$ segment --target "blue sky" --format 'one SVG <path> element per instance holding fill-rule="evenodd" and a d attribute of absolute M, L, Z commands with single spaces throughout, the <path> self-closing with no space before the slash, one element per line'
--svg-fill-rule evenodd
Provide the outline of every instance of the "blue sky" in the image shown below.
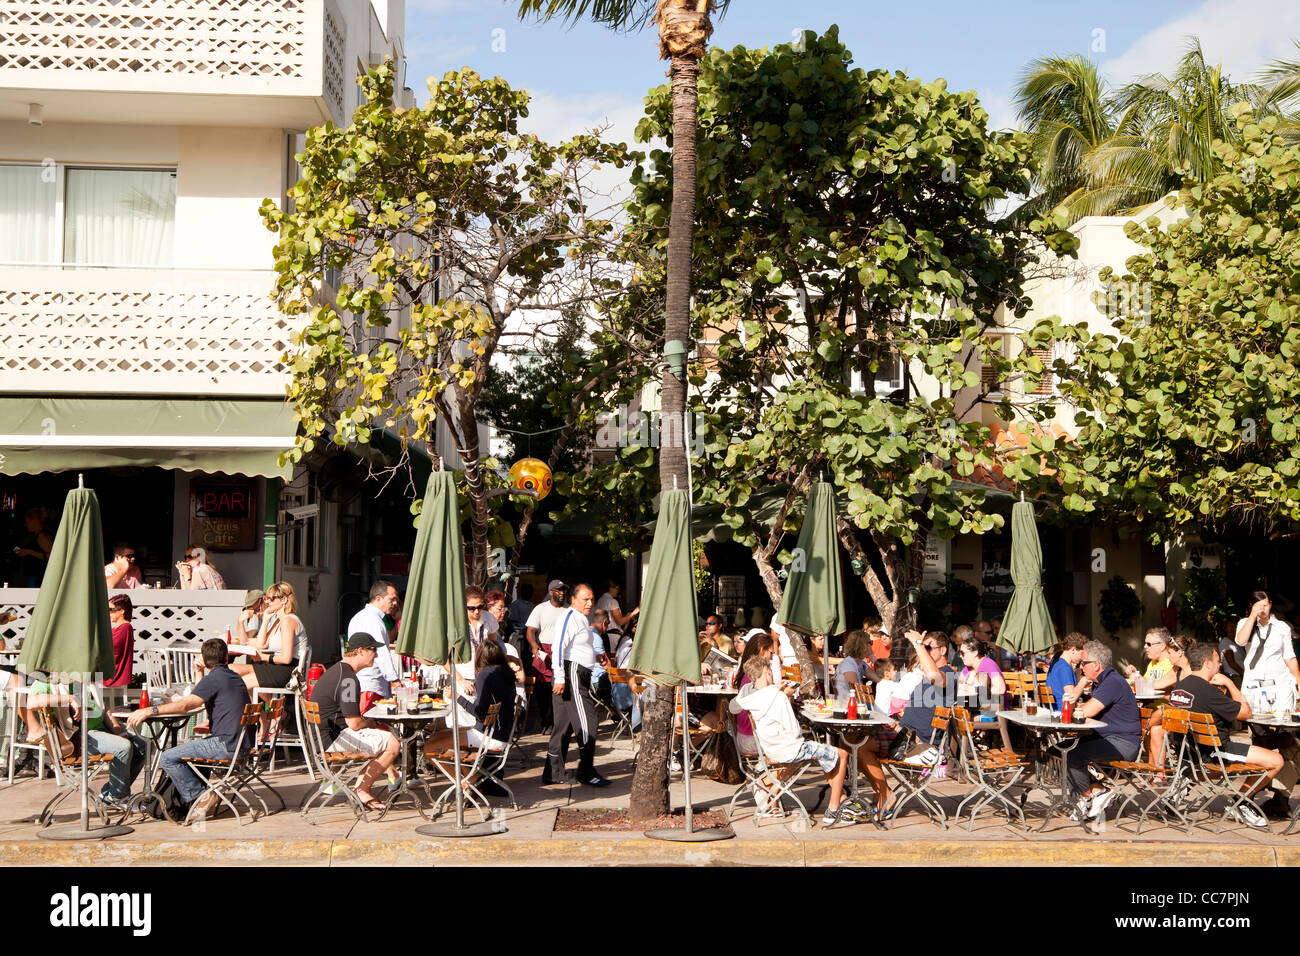
<path fill-rule="evenodd" d="M 1095 58 L 1111 81 L 1121 83 L 1143 73 L 1171 69 L 1189 34 L 1199 35 L 1210 59 L 1221 61 L 1235 80 L 1250 79 L 1271 58 L 1294 54 L 1293 38 L 1300 38 L 1300 0 L 1097 0 L 1072 4 L 996 0 L 992 4 L 953 0 L 814 0 L 800 4 L 770 0 L 735 0 L 728 14 L 717 22 L 714 45 L 770 46 L 791 40 L 793 31 L 839 25 L 841 37 L 862 68 L 902 69 L 922 79 L 944 77 L 952 89 L 976 89 L 996 126 L 1014 126 L 1015 116 L 1010 96 L 1016 77 L 1030 59 L 1048 54 L 1082 52 Z M 499 75 L 534 94 L 531 122 L 540 136 L 562 136 L 608 122 L 611 136 L 629 141 L 646 90 L 665 81 L 666 63 L 659 61 L 652 27 L 639 34 L 621 35 L 596 26 L 524 23 L 514 17 L 514 5 L 495 0 L 407 0 L 406 44 L 409 84 L 423 101 L 426 77 L 467 65 L 487 75 Z"/>

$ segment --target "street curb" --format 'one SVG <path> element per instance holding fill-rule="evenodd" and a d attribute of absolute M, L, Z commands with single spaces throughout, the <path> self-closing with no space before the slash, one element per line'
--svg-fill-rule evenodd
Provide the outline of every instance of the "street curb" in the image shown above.
<path fill-rule="evenodd" d="M 217 840 L 204 843 L 111 841 L 72 844 L 35 841 L 0 843 L 0 865 L 95 867 L 133 865 L 174 866 L 265 865 L 286 866 L 533 866 L 693 865 L 698 866 L 1019 866 L 1025 865 L 1138 867 L 1142 866 L 1271 867 L 1300 865 L 1300 847 L 1224 846 L 1197 844 L 1055 842 L 1051 843 L 928 841 L 883 842 L 775 841 L 730 840 L 712 843 L 676 844 L 639 838 L 623 840 L 588 840 L 578 839 L 514 840 L 490 837 L 461 840 Z"/>

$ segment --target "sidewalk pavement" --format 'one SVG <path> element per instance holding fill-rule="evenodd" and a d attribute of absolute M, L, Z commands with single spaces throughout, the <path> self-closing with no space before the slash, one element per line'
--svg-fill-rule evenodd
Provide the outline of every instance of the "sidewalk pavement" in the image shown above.
<path fill-rule="evenodd" d="M 1300 864 L 1300 838 L 1279 835 L 1285 824 L 1273 821 L 1271 833 L 1237 827 L 1215 835 L 1212 822 L 1189 833 L 1157 824 L 1134 836 L 1130 820 L 1124 830 L 1111 821 L 1103 834 L 1087 834 L 1065 816 L 1055 818 L 1044 833 L 1008 828 L 1000 815 L 982 814 L 969 832 L 963 824 L 941 829 L 917 813 L 908 812 L 888 831 L 866 823 L 822 829 L 819 809 L 809 830 L 796 823 L 771 822 L 755 828 L 752 800 L 741 800 L 732 822 L 736 838 L 710 843 L 667 843 L 649 839 L 639 832 L 554 832 L 556 813 L 562 808 L 626 807 L 633 773 L 629 742 L 598 745 L 597 766 L 614 784 L 597 790 L 580 785 L 541 787 L 546 738 L 526 737 L 518 749 L 526 764 L 508 777 L 521 809 L 504 809 L 506 832 L 472 839 L 432 839 L 413 832 L 424 820 L 405 802 L 377 822 L 357 822 L 341 800 L 307 821 L 295 809 L 314 787 L 300 764 L 270 776 L 289 809 L 241 826 L 226 812 L 197 829 L 154 820 L 130 821 L 135 833 L 109 840 L 71 843 L 39 840 L 34 820 L 55 789 L 54 781 L 22 777 L 11 786 L 0 785 L 0 865 L 329 865 L 771 865 L 794 866 L 853 865 L 1290 866 Z M 695 775 L 691 786 L 696 809 L 725 811 L 734 789 Z M 943 781 L 934 787 L 951 811 L 966 785 Z M 796 791 L 808 807 L 817 800 L 822 782 L 816 779 Z M 75 822 L 79 802 L 72 796 L 59 813 L 55 825 Z M 671 786 L 673 807 L 683 806 L 682 776 L 675 774 Z M 1042 795 L 1030 796 L 1030 828 L 1042 823 L 1032 812 Z"/>

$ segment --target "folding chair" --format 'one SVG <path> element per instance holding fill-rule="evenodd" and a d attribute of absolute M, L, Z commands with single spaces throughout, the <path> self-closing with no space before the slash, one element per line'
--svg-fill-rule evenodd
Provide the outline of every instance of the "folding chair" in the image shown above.
<path fill-rule="evenodd" d="M 320 801 L 315 810 L 317 814 L 336 797 L 342 795 L 358 819 L 364 821 L 369 819 L 365 804 L 352 791 L 350 782 L 354 771 L 358 771 L 375 758 L 370 754 L 352 751 L 328 752 L 322 742 L 319 703 L 303 699 L 302 703 L 307 760 L 314 764 L 321 781 L 316 789 L 308 790 L 299 808 L 301 815 L 306 818 L 313 804 Z"/>
<path fill-rule="evenodd" d="M 311 655 L 310 645 L 304 643 L 294 674 L 297 680 L 291 679 L 289 684 L 297 684 L 296 688 L 286 687 L 256 687 L 253 692 L 254 700 L 260 695 L 277 696 L 292 701 L 292 712 L 294 719 L 294 733 L 284 733 L 284 707 L 279 712 L 280 716 L 271 722 L 271 737 L 268 745 L 270 750 L 270 763 L 268 771 L 274 773 L 277 753 L 280 748 L 297 748 L 302 751 L 310 779 L 315 782 L 316 776 L 312 763 L 307 757 L 307 744 L 303 730 L 304 724 L 302 704 L 303 698 L 301 689 L 306 687 Z"/>
<path fill-rule="evenodd" d="M 460 773 L 461 787 L 469 804 L 479 815 L 481 821 L 486 823 L 490 804 L 488 799 L 478 788 L 477 784 L 484 775 L 485 755 L 491 753 L 492 758 L 503 757 L 508 753 L 509 744 L 505 751 L 493 752 L 488 751 L 488 745 L 499 716 L 501 703 L 493 703 L 488 709 L 487 714 L 482 718 L 483 730 L 478 748 L 460 747 L 461 766 Z M 455 753 L 453 749 L 438 751 L 425 748 L 422 755 L 441 772 L 449 784 L 433 803 L 432 812 L 436 817 L 447 802 L 455 799 L 456 786 Z M 498 777 L 492 776 L 493 780 L 506 789 L 510 796 L 512 807 L 517 809 L 512 792 Z M 504 762 L 493 761 L 496 766 L 503 766 Z"/>
<path fill-rule="evenodd" d="M 6 730 L 7 766 L 8 784 L 13 785 L 18 752 L 23 750 L 36 752 L 38 767 L 36 780 L 44 779 L 46 756 L 50 752 L 43 741 L 28 742 L 23 732 L 23 723 L 20 713 L 23 708 L 22 703 L 29 691 L 28 687 L 11 687 L 0 691 L 0 712 L 7 713 L 8 719 Z M 61 773 L 58 761 L 50 761 L 57 780 L 61 782 Z"/>
<path fill-rule="evenodd" d="M 146 686 L 151 696 L 160 695 L 170 692 L 172 686 L 171 675 L 171 667 L 166 653 L 163 649 L 152 648 L 145 651 L 142 657 L 146 678 Z"/>
<path fill-rule="evenodd" d="M 257 733 L 262 714 L 260 703 L 246 704 L 240 720 L 240 734 L 236 741 L 235 753 L 227 758 L 186 758 L 184 762 L 205 780 L 207 787 L 205 793 L 214 793 L 221 803 L 231 809 L 241 827 L 245 822 L 234 800 L 241 802 L 249 814 L 250 821 L 257 819 L 257 812 L 245 793 L 254 796 L 266 816 L 271 813 L 266 801 L 251 788 L 254 781 L 271 793 L 280 804 L 280 811 L 286 808 L 282 797 L 259 773 L 258 760 L 266 754 L 266 749 L 253 746 L 251 742 Z M 184 823 L 188 823 L 198 801 L 194 801 Z"/>
<path fill-rule="evenodd" d="M 756 828 L 769 821 L 783 819 L 785 815 L 784 800 L 789 799 L 801 818 L 805 827 L 811 827 L 811 818 L 808 810 L 793 791 L 795 787 L 809 768 L 818 765 L 815 760 L 807 759 L 784 763 L 770 761 L 758 744 L 758 755 L 751 759 L 751 768 L 746 771 L 747 781 L 739 786 L 728 808 L 729 817 L 736 801 L 746 791 L 751 792 L 755 801 L 756 811 L 753 819 Z M 745 757 L 741 756 L 741 766 L 745 768 Z"/>
<path fill-rule="evenodd" d="M 924 808 L 928 816 L 942 828 L 946 830 L 946 813 L 926 792 L 933 779 L 937 764 L 929 767 L 914 763 L 908 763 L 904 759 L 882 758 L 880 762 L 894 779 L 901 794 L 894 804 L 892 817 L 895 824 L 907 803 L 915 801 Z M 947 749 L 951 709 L 940 706 L 935 708 L 929 745 L 938 749 L 941 761 Z"/>
<path fill-rule="evenodd" d="M 1185 831 L 1190 833 L 1191 823 L 1176 798 L 1188 791 L 1191 766 L 1184 756 L 1187 738 L 1190 728 L 1186 711 L 1166 709 L 1165 722 L 1166 734 L 1159 759 L 1155 762 L 1141 761 L 1109 761 L 1105 765 L 1115 771 L 1130 788 L 1130 792 L 1117 808 L 1116 821 L 1120 820 L 1130 806 L 1139 811 L 1134 834 L 1140 834 L 1142 825 L 1148 821 L 1152 813 L 1158 813 L 1164 822 L 1171 823 L 1171 817 L 1183 825 Z M 1156 712 L 1156 708 L 1140 707 L 1140 714 L 1143 726 L 1147 725 Z M 1170 741 L 1174 734 L 1179 742 L 1170 760 Z"/>
<path fill-rule="evenodd" d="M 111 754 L 86 754 L 64 758 L 60 754 L 60 748 L 53 724 L 58 718 L 54 708 L 48 707 L 34 712 L 45 733 L 46 743 L 56 775 L 57 792 L 45 805 L 38 818 L 38 826 L 43 829 L 51 825 L 54 813 L 69 797 L 80 793 L 82 763 L 84 758 L 87 774 L 87 794 L 90 806 L 106 826 L 109 822 L 108 812 L 111 808 L 104 804 L 100 795 L 100 786 L 94 785 L 96 780 L 108 771 L 113 758 Z"/>
<path fill-rule="evenodd" d="M 974 738 L 974 724 L 968 709 L 958 706 L 952 709 L 952 717 L 961 736 L 960 761 L 965 777 L 973 786 L 960 802 L 953 817 L 958 820 L 964 815 L 969 803 L 970 819 L 967 830 L 972 830 L 975 818 L 979 811 L 989 806 L 1001 809 L 1006 814 L 1009 825 L 1012 821 L 1012 813 L 1019 817 L 1021 828 L 1026 827 L 1022 807 L 1006 795 L 1030 767 L 1029 762 L 1021 757 L 1008 755 L 1003 751 L 981 751 Z"/>
<path fill-rule="evenodd" d="M 625 732 L 633 744 L 634 754 L 637 747 L 636 735 L 631 722 L 630 715 L 624 713 L 616 708 L 610 708 L 602 704 L 606 711 L 617 724 L 610 739 L 611 744 L 615 743 Z M 611 667 L 607 671 L 611 684 L 628 685 L 632 676 L 630 670 Z"/>
<path fill-rule="evenodd" d="M 675 690 L 675 713 L 670 741 L 669 757 L 670 765 L 677 760 L 680 735 L 683 727 L 689 728 L 691 753 L 691 770 L 695 770 L 705 749 L 712 741 L 716 734 L 726 732 L 721 728 L 711 728 L 701 725 L 697 727 L 689 727 L 690 714 L 683 704 L 683 695 L 680 684 Z"/>
<path fill-rule="evenodd" d="M 1262 811 L 1249 795 L 1267 778 L 1268 768 L 1243 762 L 1228 762 L 1219 748 L 1223 745 L 1212 715 L 1198 712 L 1187 712 L 1191 738 L 1199 746 L 1187 748 L 1206 798 L 1197 809 L 1206 809 L 1215 798 L 1222 797 L 1227 801 L 1215 832 L 1221 832 L 1225 821 L 1231 819 L 1256 829 L 1264 829 L 1246 821 L 1239 810 L 1248 804 L 1263 817 Z M 1167 707 L 1165 720 L 1169 721 Z"/>
<path fill-rule="evenodd" d="M 514 722 L 510 737 L 504 750 L 500 752 L 487 751 L 480 767 L 483 778 L 491 781 L 506 791 L 512 809 L 517 810 L 518 806 L 514 793 L 504 779 L 506 767 L 518 739 L 519 733 L 518 729 L 526 715 L 526 705 L 516 699 Z"/>

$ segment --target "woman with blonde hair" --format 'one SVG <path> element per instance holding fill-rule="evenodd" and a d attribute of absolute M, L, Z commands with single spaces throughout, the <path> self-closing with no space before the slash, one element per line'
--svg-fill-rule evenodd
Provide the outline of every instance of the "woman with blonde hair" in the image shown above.
<path fill-rule="evenodd" d="M 258 650 L 256 658 L 249 663 L 230 663 L 230 668 L 243 679 L 251 695 L 255 687 L 286 687 L 307 648 L 307 632 L 297 613 L 296 597 L 292 585 L 281 580 L 267 589 L 264 599 L 265 612 L 258 634 L 247 643 Z"/>

